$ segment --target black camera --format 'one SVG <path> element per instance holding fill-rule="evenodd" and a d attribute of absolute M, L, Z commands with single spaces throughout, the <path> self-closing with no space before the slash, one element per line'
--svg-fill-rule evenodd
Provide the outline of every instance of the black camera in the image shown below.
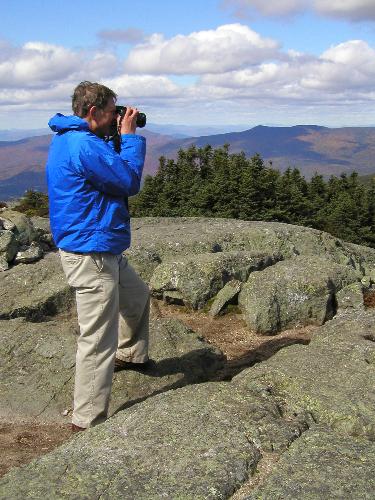
<path fill-rule="evenodd" d="M 146 115 L 143 113 L 138 113 L 137 117 L 136 122 L 137 127 L 142 128 L 146 125 Z M 116 113 L 121 116 L 124 116 L 127 109 L 125 106 L 117 105 L 116 108 Z"/>

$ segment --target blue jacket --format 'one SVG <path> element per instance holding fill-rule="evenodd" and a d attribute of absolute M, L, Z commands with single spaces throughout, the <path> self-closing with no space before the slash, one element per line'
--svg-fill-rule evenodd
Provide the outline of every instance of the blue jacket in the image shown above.
<path fill-rule="evenodd" d="M 63 250 L 82 253 L 95 252 L 107 252 L 113 254 L 119 254 L 130 246 L 130 224 L 126 197 L 134 195 L 139 191 L 146 150 L 145 138 L 137 135 L 122 135 L 122 149 L 120 154 L 115 152 L 111 143 L 107 143 L 90 131 L 86 121 L 76 116 L 65 116 L 57 113 L 49 122 L 50 128 L 57 133 L 51 144 L 46 168 L 49 198 L 51 229 L 56 245 Z"/>

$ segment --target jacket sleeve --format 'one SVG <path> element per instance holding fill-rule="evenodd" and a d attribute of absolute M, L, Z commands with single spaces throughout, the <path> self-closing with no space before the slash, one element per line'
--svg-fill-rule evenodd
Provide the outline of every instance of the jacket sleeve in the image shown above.
<path fill-rule="evenodd" d="M 146 151 L 146 141 L 143 136 L 128 134 L 130 135 L 122 135 L 122 149 L 120 154 L 116 153 L 111 146 L 101 139 L 96 137 L 86 141 L 80 149 L 79 158 L 79 164 L 80 174 L 86 178 L 96 189 L 109 195 L 126 197 L 134 195 L 139 192 Z"/>

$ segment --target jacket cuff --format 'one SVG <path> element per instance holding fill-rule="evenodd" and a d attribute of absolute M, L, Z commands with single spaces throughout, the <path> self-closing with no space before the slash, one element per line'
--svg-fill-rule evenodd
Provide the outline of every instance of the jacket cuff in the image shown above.
<path fill-rule="evenodd" d="M 132 139 L 133 140 L 138 140 L 142 142 L 144 142 L 146 141 L 145 137 L 140 135 L 134 134 L 122 134 L 121 137 L 122 140 Z"/>

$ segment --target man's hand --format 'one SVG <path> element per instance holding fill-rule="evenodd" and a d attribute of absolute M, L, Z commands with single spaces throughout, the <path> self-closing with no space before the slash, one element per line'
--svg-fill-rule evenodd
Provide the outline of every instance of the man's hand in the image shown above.
<path fill-rule="evenodd" d="M 122 134 L 135 134 L 136 128 L 136 124 L 137 116 L 139 112 L 137 108 L 135 108 L 127 107 L 125 114 L 123 117 L 118 117 L 118 125 L 119 133 Z"/>

